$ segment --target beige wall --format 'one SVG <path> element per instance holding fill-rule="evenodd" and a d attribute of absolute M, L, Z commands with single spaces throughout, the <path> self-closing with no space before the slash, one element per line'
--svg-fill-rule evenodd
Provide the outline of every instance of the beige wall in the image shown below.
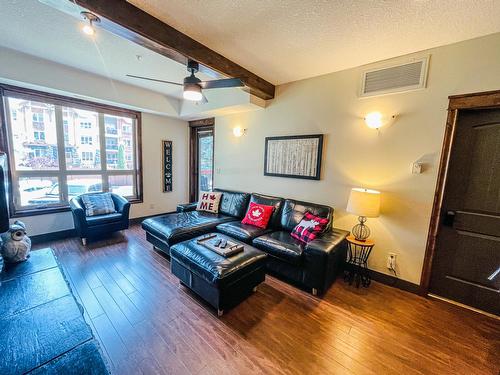
<path fill-rule="evenodd" d="M 279 86 L 276 97 L 266 109 L 216 118 L 215 186 L 278 195 L 331 205 L 336 208 L 335 226 L 349 230 L 355 223 L 357 218 L 344 212 L 351 186 L 359 186 L 373 188 L 382 191 L 382 215 L 368 221 L 376 246 L 370 260 L 370 268 L 389 274 L 385 266 L 388 252 L 397 252 L 397 270 L 400 278 L 419 284 L 445 123 L 448 95 L 500 89 L 500 33 L 490 36 L 430 50 L 414 56 L 431 54 L 427 89 L 423 90 L 372 98 L 359 99 L 357 95 L 362 68 L 353 69 Z M 323 159 L 321 182 L 263 176 L 264 138 L 269 136 L 322 133 L 326 135 Z M 362 117 L 370 111 L 380 111 L 385 114 L 400 114 L 391 126 L 381 129 L 380 133 L 365 126 Z M 423 174 L 415 175 L 410 174 L 410 165 L 417 160 L 425 163 Z M 247 137 L 235 138 L 231 129 L 237 125 L 248 129 Z"/>
<path fill-rule="evenodd" d="M 188 143 L 188 138 L 189 134 L 188 125 L 185 121 L 144 113 L 142 117 L 143 121 L 142 144 L 143 170 L 144 200 L 142 204 L 132 204 L 131 217 L 139 217 L 166 212 L 175 211 L 177 204 L 188 202 Z M 168 193 L 162 193 L 161 160 L 161 140 L 173 140 L 173 191 Z"/>

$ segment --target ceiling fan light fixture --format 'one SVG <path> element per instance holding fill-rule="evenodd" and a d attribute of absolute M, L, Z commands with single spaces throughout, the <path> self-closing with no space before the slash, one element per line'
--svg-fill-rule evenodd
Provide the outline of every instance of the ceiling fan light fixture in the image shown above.
<path fill-rule="evenodd" d="M 183 95 L 184 99 L 192 101 L 201 101 L 203 97 L 202 93 L 201 88 L 199 85 L 195 84 L 185 84 L 184 87 Z"/>
<path fill-rule="evenodd" d="M 85 34 L 90 35 L 94 35 L 95 31 L 93 27 L 91 25 L 87 24 L 85 24 L 82 28 L 82 30 Z"/>
<path fill-rule="evenodd" d="M 197 104 L 204 104 L 208 102 L 207 98 L 203 94 L 202 90 L 213 89 L 233 88 L 244 87 L 245 85 L 243 81 L 239 78 L 226 78 L 207 81 L 201 81 L 195 74 L 199 69 L 199 65 L 196 61 L 190 60 L 188 62 L 187 69 L 190 75 L 184 78 L 183 83 L 181 83 L 159 79 L 127 74 L 127 77 L 136 78 L 154 82 L 159 82 L 179 86 L 183 86 L 183 99 L 190 101 L 197 102 Z"/>
<path fill-rule="evenodd" d="M 100 23 L 100 18 L 94 14 L 90 12 L 83 11 L 81 14 L 84 20 L 89 22 L 87 24 L 87 22 L 83 25 L 82 30 L 85 34 L 92 36 L 95 34 L 95 30 L 93 26 L 94 23 Z"/>

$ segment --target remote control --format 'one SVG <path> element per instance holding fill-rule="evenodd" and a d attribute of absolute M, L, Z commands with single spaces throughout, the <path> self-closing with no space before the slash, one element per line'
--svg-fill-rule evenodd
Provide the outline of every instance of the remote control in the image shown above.
<path fill-rule="evenodd" d="M 222 240 L 220 247 L 220 248 L 224 249 L 227 245 L 227 240 Z"/>
<path fill-rule="evenodd" d="M 220 244 L 221 246 L 222 239 L 217 239 L 214 244 L 215 247 L 219 247 Z"/>

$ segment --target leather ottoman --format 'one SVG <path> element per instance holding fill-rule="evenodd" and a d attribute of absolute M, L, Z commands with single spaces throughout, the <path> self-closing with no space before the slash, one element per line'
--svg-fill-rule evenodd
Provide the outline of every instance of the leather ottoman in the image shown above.
<path fill-rule="evenodd" d="M 172 273 L 178 277 L 182 283 L 200 296 L 207 302 L 218 310 L 218 315 L 221 316 L 225 310 L 235 306 L 248 297 L 265 278 L 267 254 L 249 245 L 222 234 L 217 234 L 220 238 L 224 238 L 244 245 L 244 251 L 226 258 L 208 249 L 204 246 L 196 242 L 197 238 L 175 244 L 170 249 Z"/>

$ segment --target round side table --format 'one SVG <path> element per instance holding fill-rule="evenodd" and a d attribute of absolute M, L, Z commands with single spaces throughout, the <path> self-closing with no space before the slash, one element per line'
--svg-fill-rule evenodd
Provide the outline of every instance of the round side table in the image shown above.
<path fill-rule="evenodd" d="M 371 279 L 367 265 L 368 258 L 375 244 L 373 241 L 368 239 L 364 241 L 356 240 L 352 234 L 347 237 L 348 247 L 346 269 L 344 277 L 344 280 L 349 282 L 351 286 L 354 281 L 358 288 L 360 284 L 364 287 L 368 287 L 371 283 Z"/>

